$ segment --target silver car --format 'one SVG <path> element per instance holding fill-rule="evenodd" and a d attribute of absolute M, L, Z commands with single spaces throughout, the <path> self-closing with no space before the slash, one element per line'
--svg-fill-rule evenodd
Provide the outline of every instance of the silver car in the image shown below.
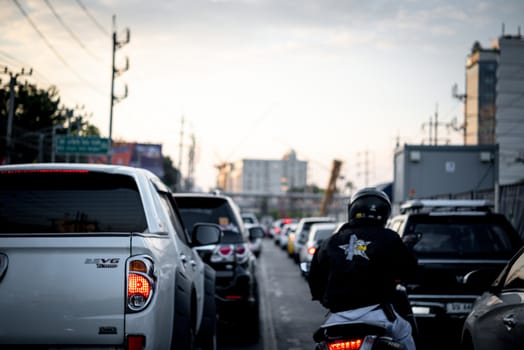
<path fill-rule="evenodd" d="M 293 258 L 296 263 L 299 263 L 300 252 L 303 248 L 308 238 L 309 229 L 312 225 L 316 223 L 335 222 L 335 219 L 331 217 L 319 216 L 321 217 L 305 217 L 299 220 L 295 232 L 295 238 L 293 244 Z"/>
<path fill-rule="evenodd" d="M 214 291 L 215 272 L 199 257 L 196 246 L 218 243 L 222 233 L 218 225 L 204 224 L 194 228 L 191 236 L 184 226 L 169 189 L 152 173 L 144 169 L 121 166 L 85 164 L 26 164 L 0 166 L 0 348 L 47 348 L 118 349 L 189 349 L 198 345 L 209 350 L 216 347 L 216 324 Z"/>
<path fill-rule="evenodd" d="M 300 268 L 303 276 L 307 278 L 309 273 L 309 269 L 313 256 L 323 241 L 334 233 L 342 223 L 334 222 L 327 223 L 320 223 L 312 224 L 309 230 L 307 240 L 303 248 L 300 252 L 299 257 Z"/>

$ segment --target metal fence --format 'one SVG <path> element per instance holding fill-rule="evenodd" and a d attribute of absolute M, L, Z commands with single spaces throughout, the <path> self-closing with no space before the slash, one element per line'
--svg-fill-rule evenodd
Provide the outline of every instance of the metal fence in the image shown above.
<path fill-rule="evenodd" d="M 473 191 L 469 192 L 433 196 L 434 199 L 483 199 L 493 201 L 495 205 L 495 211 L 505 215 L 517 230 L 522 238 L 524 239 L 524 184 L 514 184 L 510 185 L 502 185 L 494 190 Z"/>

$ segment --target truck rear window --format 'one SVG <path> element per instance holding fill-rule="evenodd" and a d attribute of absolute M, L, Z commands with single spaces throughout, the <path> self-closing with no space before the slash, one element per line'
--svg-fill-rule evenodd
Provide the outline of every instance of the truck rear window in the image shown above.
<path fill-rule="evenodd" d="M 408 227 L 407 232 L 420 234 L 420 239 L 413 247 L 418 256 L 441 255 L 466 256 L 475 257 L 510 258 L 518 247 L 516 234 L 502 218 L 493 214 L 489 216 L 437 216 L 433 217 L 428 216 L 423 220 L 414 220 Z"/>
<path fill-rule="evenodd" d="M 0 172 L 0 234 L 16 233 L 39 234 L 53 233 L 124 232 L 144 232 L 147 226 L 142 202 L 134 179 L 129 176 L 96 172 L 68 171 L 12 171 L 8 172 Z"/>

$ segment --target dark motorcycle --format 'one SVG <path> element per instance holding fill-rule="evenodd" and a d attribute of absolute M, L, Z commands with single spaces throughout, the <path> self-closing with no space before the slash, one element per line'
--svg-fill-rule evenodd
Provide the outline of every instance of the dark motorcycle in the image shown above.
<path fill-rule="evenodd" d="M 314 350 L 404 350 L 403 345 L 393 340 L 392 338 L 385 335 L 386 329 L 380 326 L 370 324 L 361 322 L 327 325 L 323 325 L 314 333 L 313 338 L 317 344 Z"/>
<path fill-rule="evenodd" d="M 352 321 L 345 323 L 337 323 L 320 326 L 314 333 L 313 338 L 316 343 L 315 350 L 403 350 L 405 346 L 386 335 L 386 329 L 382 326 L 375 324 L 359 321 Z M 398 285 L 396 299 L 394 303 L 395 310 L 404 318 L 410 322 L 415 340 L 418 333 L 416 322 L 411 311 L 405 288 L 401 285 Z M 381 305 L 381 307 L 389 320 L 393 321 L 396 317 L 390 304 Z"/>

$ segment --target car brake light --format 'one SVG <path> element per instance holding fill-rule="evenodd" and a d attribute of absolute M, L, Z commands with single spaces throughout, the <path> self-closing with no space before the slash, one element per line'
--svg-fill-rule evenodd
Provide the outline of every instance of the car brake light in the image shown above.
<path fill-rule="evenodd" d="M 236 261 L 239 263 L 243 263 L 247 261 L 249 256 L 250 251 L 247 244 L 243 243 L 239 244 L 236 244 L 235 249 L 235 253 Z"/>
<path fill-rule="evenodd" d="M 362 343 L 362 339 L 355 339 L 351 340 L 339 340 L 331 342 L 328 343 L 328 346 L 329 350 L 357 350 L 361 347 Z"/>
<path fill-rule="evenodd" d="M 309 247 L 307 251 L 309 255 L 314 255 L 316 250 L 316 247 L 312 246 L 314 247 Z"/>
<path fill-rule="evenodd" d="M 223 256 L 227 256 L 231 254 L 232 253 L 232 249 L 231 245 L 221 245 L 218 250 L 219 254 Z"/>
<path fill-rule="evenodd" d="M 151 286 L 148 280 L 144 276 L 136 274 L 130 274 L 128 278 L 128 297 L 133 298 L 137 298 L 139 297 L 145 300 L 150 297 L 151 290 Z"/>
<path fill-rule="evenodd" d="M 245 245 L 241 244 L 239 245 L 237 245 L 236 248 L 235 253 L 238 255 L 244 255 L 246 253 L 246 249 Z"/>
<path fill-rule="evenodd" d="M 146 308 L 153 296 L 155 287 L 156 279 L 154 271 L 154 265 L 152 259 L 146 256 L 134 256 L 127 261 L 127 303 L 128 311 L 137 312 Z"/>
<path fill-rule="evenodd" d="M 145 346 L 145 336 L 139 335 L 128 335 L 127 340 L 127 350 L 143 350 Z"/>

